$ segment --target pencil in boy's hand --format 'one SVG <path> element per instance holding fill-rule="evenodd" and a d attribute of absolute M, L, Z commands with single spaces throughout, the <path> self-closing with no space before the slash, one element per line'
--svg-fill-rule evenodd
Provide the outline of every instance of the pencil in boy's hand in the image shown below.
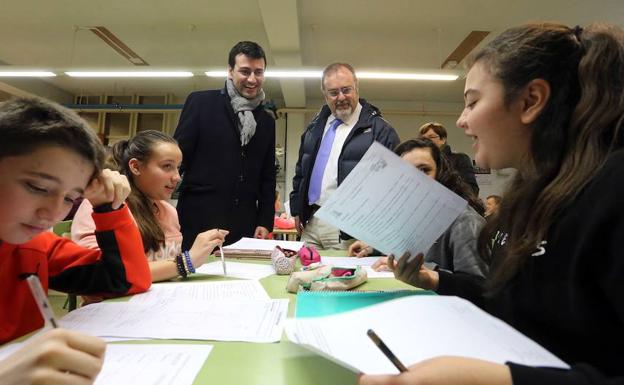
<path fill-rule="evenodd" d="M 407 371 L 407 369 L 402 363 L 392 352 L 387 346 L 372 329 L 367 330 L 367 334 L 370 338 L 375 344 L 382 352 L 394 365 L 401 373 Z"/>

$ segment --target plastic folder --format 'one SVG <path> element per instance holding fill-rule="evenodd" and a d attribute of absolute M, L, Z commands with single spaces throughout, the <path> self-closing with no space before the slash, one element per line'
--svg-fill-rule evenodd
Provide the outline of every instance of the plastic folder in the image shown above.
<path fill-rule="evenodd" d="M 302 291 L 297 294 L 295 317 L 300 318 L 323 316 L 340 313 L 364 307 L 390 300 L 413 295 L 435 295 L 435 292 L 424 290 L 396 290 L 394 291 Z"/>

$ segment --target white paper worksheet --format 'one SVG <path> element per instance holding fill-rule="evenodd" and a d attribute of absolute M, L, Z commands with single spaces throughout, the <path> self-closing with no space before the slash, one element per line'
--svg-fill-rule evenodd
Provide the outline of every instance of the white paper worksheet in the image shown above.
<path fill-rule="evenodd" d="M 365 242 L 386 254 L 393 254 L 398 257 L 408 250 L 413 256 L 420 252 L 425 253 L 438 238 L 466 208 L 467 202 L 381 145 L 375 142 L 324 205 L 314 215 L 339 228 L 352 236 Z"/>
<path fill-rule="evenodd" d="M 212 301 L 190 300 L 179 298 L 174 301 L 164 302 L 157 301 L 139 302 L 108 302 L 92 304 L 78 309 L 69 313 L 59 321 L 62 327 L 102 337 L 150 338 L 157 339 L 186 339 L 253 342 L 276 342 L 280 340 L 288 307 L 288 299 L 258 300 L 228 300 Z"/>
<path fill-rule="evenodd" d="M 165 345 L 144 344 L 132 345 L 112 345 L 108 344 L 103 367 L 95 381 L 95 385 L 117 385 L 121 384 L 144 385 L 158 384 L 163 385 L 191 385 L 205 362 L 212 349 L 212 345 L 169 344 Z"/>
<path fill-rule="evenodd" d="M 408 366 L 429 358 L 447 355 L 469 357 L 500 363 L 509 361 L 530 366 L 547 366 L 568 369 L 568 365 L 539 345 L 504 322 L 488 314 L 466 300 L 450 296 L 409 296 L 330 316 L 289 319 L 286 326 L 286 332 L 289 340 L 309 348 L 356 372 L 371 374 L 390 374 L 399 372 L 367 335 L 367 330 L 372 329 L 404 365 Z"/>
<path fill-rule="evenodd" d="M 271 264 L 265 264 L 247 263 L 228 261 L 227 264 L 227 277 L 246 279 L 260 279 L 275 274 L 275 270 Z M 196 268 L 196 273 L 212 275 L 223 276 L 223 268 L 221 262 L 211 262 Z"/>
<path fill-rule="evenodd" d="M 225 250 L 256 250 L 271 251 L 278 245 L 283 248 L 292 250 L 297 251 L 303 246 L 304 242 L 294 241 L 273 240 L 263 239 L 259 239 L 244 237 L 238 241 L 230 245 L 222 247 Z"/>
<path fill-rule="evenodd" d="M 130 303 L 153 302 L 158 302 L 163 303 L 189 299 L 194 300 L 216 300 L 239 299 L 251 299 L 268 300 L 270 298 L 266 291 L 258 281 L 250 280 L 234 280 L 232 281 L 201 282 L 167 283 L 153 284 L 148 292 L 135 295 L 130 299 Z"/>

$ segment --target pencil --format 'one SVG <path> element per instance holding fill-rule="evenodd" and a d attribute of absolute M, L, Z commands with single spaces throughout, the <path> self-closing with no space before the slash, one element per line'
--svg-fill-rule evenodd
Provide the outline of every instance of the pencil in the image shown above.
<path fill-rule="evenodd" d="M 407 369 L 402 363 L 392 352 L 387 346 L 372 329 L 367 330 L 367 334 L 370 338 L 375 344 L 382 352 L 394 365 L 401 373 L 407 371 Z"/>

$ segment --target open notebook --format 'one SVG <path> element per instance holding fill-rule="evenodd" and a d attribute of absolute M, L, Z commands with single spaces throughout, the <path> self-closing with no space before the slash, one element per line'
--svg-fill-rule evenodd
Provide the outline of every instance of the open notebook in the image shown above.
<path fill-rule="evenodd" d="M 411 295 L 350 311 L 327 316 L 289 319 L 286 325 L 286 333 L 290 341 L 303 346 L 326 357 L 351 370 L 369 374 L 395 373 L 399 372 L 366 335 L 368 329 L 373 329 L 399 359 L 407 366 L 436 356 L 450 355 L 476 358 L 498 363 L 512 362 L 532 366 L 544 366 L 560 368 L 568 368 L 567 364 L 539 345 L 504 322 L 488 314 L 467 301 L 457 297 L 428 295 Z"/>

